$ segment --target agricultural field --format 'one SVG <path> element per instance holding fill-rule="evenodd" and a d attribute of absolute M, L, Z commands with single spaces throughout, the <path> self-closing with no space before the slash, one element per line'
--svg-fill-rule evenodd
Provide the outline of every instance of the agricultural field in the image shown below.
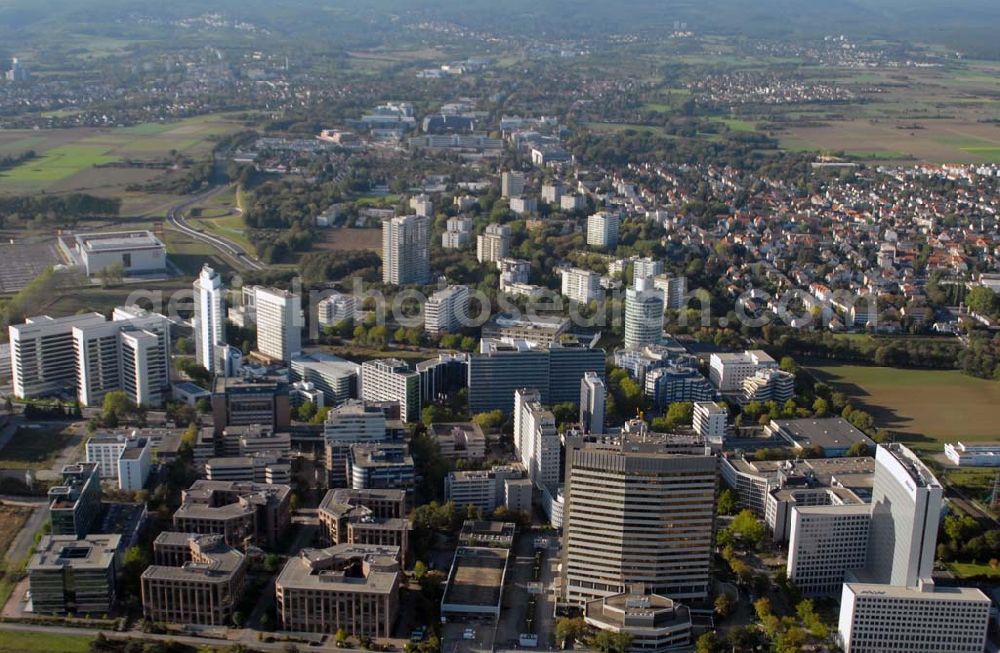
<path fill-rule="evenodd" d="M 218 115 L 209 115 L 168 123 L 153 123 L 124 128 L 89 128 L 42 130 L 0 130 L 0 154 L 9 155 L 35 150 L 37 157 L 0 173 L 0 193 L 67 192 L 86 192 L 101 196 L 121 197 L 124 201 L 123 214 L 160 213 L 176 198 L 166 195 L 157 195 L 126 190 L 129 185 L 146 183 L 161 176 L 181 173 L 160 168 L 126 167 L 124 162 L 168 162 L 177 154 L 197 160 L 210 155 L 216 138 L 240 129 L 240 124 Z"/>
<path fill-rule="evenodd" d="M 926 451 L 940 452 L 944 442 L 958 439 L 987 441 L 1000 440 L 1000 422 L 996 417 L 996 406 L 1000 404 L 1000 383 L 971 377 L 954 370 L 917 370 L 830 364 L 806 365 L 815 376 L 848 396 L 855 405 L 871 413 L 877 426 L 891 430 L 899 440 Z"/>
<path fill-rule="evenodd" d="M 346 227 L 329 229 L 321 233 L 324 238 L 315 244 L 314 250 L 329 251 L 354 251 L 365 250 L 380 251 L 382 245 L 381 236 L 381 229 L 371 228 L 353 228 Z"/>
<path fill-rule="evenodd" d="M 784 148 L 791 150 L 817 150 L 825 152 L 842 152 L 858 160 L 990 163 L 1000 162 L 1000 77 L 1000 67 L 990 63 L 972 63 L 963 68 L 854 71 L 820 70 L 814 72 L 816 79 L 854 89 L 864 98 L 864 102 L 830 105 L 803 105 L 783 113 L 789 125 L 773 132 Z"/>

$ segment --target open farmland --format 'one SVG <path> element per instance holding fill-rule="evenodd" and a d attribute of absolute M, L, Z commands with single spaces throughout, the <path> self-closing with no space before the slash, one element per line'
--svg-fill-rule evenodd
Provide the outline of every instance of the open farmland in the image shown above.
<path fill-rule="evenodd" d="M 316 244 L 316 249 L 331 251 L 356 251 L 365 250 L 380 251 L 382 243 L 381 239 L 382 235 L 381 229 L 369 228 L 335 228 L 326 230 L 323 234 L 323 239 Z"/>
<path fill-rule="evenodd" d="M 782 147 L 792 150 L 817 150 L 825 152 L 841 152 L 860 160 L 901 160 L 905 161 L 991 163 L 1000 162 L 1000 70 L 994 63 L 980 63 L 961 70 L 941 68 L 893 70 L 821 70 L 814 73 L 817 79 L 853 89 L 866 99 L 862 103 L 815 105 L 799 105 L 771 124 L 784 126 L 774 131 Z"/>
<path fill-rule="evenodd" d="M 1000 422 L 996 417 L 996 406 L 1000 404 L 1000 383 L 971 377 L 952 370 L 917 370 L 831 364 L 806 365 L 816 378 L 829 384 L 849 397 L 854 405 L 871 413 L 875 419 L 876 425 L 893 431 L 899 440 L 907 442 L 919 449 L 939 451 L 944 441 L 963 440 L 1000 440 Z"/>
<path fill-rule="evenodd" d="M 0 155 L 19 154 L 33 149 L 38 154 L 35 158 L 0 173 L 0 193 L 69 192 L 86 192 L 101 196 L 122 197 L 124 214 L 134 214 L 158 211 L 160 206 L 172 202 L 174 197 L 127 190 L 130 185 L 143 184 L 164 176 L 183 174 L 183 170 L 167 169 L 176 155 L 198 160 L 210 155 L 216 138 L 240 129 L 240 125 L 221 116 L 202 116 L 171 123 L 153 123 L 124 128 L 89 128 L 42 130 L 0 130 Z M 138 164 L 148 164 L 156 163 L 159 167 L 143 167 Z"/>

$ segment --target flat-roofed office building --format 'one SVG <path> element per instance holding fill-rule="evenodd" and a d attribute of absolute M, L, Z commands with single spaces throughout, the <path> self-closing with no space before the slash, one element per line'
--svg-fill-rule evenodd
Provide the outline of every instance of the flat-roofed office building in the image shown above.
<path fill-rule="evenodd" d="M 244 555 L 226 543 L 222 535 L 198 535 L 176 532 L 162 532 L 154 542 L 154 564 L 146 568 L 141 577 L 141 592 L 144 616 L 148 619 L 159 622 L 221 626 L 228 625 L 236 608 L 243 598 L 247 563 Z"/>
<path fill-rule="evenodd" d="M 591 600 L 619 595 L 635 584 L 642 584 L 647 592 L 677 599 L 706 599 L 710 589 L 718 467 L 715 455 L 678 454 L 669 437 L 642 431 L 616 438 L 567 438 L 563 549 L 563 596 L 568 602 L 581 605 Z"/>
<path fill-rule="evenodd" d="M 67 614 L 104 614 L 110 610 L 115 598 L 116 575 L 118 567 L 117 553 L 122 536 L 115 534 L 78 536 L 74 535 L 45 535 L 39 542 L 28 564 L 27 569 L 32 611 L 36 613 Z"/>
<path fill-rule="evenodd" d="M 390 637 L 398 613 L 400 573 L 398 547 L 355 544 L 339 544 L 323 549 L 304 549 L 296 556 L 288 560 L 275 582 L 275 589 L 279 619 L 283 629 L 302 632 L 333 633 L 342 628 L 348 635 L 384 638 Z"/>

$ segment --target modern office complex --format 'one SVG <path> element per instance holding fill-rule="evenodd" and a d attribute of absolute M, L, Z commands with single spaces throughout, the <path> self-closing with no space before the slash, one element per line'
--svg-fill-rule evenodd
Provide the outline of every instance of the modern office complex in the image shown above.
<path fill-rule="evenodd" d="M 581 430 L 586 434 L 597 434 L 604 433 L 606 394 L 606 386 L 600 375 L 596 372 L 587 372 L 581 380 L 581 384 L 579 404 L 580 414 L 579 420 Z"/>
<path fill-rule="evenodd" d="M 85 463 L 68 464 L 63 467 L 61 484 L 51 487 L 48 491 L 50 524 L 52 535 L 72 535 L 83 538 L 90 530 L 101 509 L 101 490 L 99 464 L 95 462 L 83 462 Z"/>
<path fill-rule="evenodd" d="M 944 448 L 945 455 L 952 464 L 961 467 L 995 467 L 1000 466 L 1000 442 L 956 442 L 954 443 L 945 443 Z"/>
<path fill-rule="evenodd" d="M 511 230 L 507 225 L 491 224 L 485 228 L 484 232 L 477 237 L 477 259 L 480 263 L 497 262 L 507 257 L 510 248 Z"/>
<path fill-rule="evenodd" d="M 360 396 L 364 401 L 390 401 L 399 403 L 401 419 L 405 422 L 414 422 L 420 419 L 421 404 L 420 375 L 411 369 L 407 363 L 398 359 L 367 360 L 361 365 Z"/>
<path fill-rule="evenodd" d="M 595 272 L 578 268 L 568 268 L 560 271 L 561 277 L 561 294 L 569 300 L 574 302 L 586 304 L 592 301 L 598 300 L 603 297 L 603 290 L 600 284 L 600 275 Z"/>
<path fill-rule="evenodd" d="M 514 392 L 514 432 L 513 436 L 515 451 L 527 473 L 527 477 L 537 486 L 553 488 L 559 484 L 561 475 L 561 443 L 552 412 L 544 408 L 541 401 L 541 394 L 536 388 L 520 388 Z"/>
<path fill-rule="evenodd" d="M 587 624 L 599 629 L 629 636 L 630 640 L 629 650 L 647 653 L 664 653 L 675 650 L 689 650 L 692 622 L 689 608 L 665 596 L 643 593 L 640 585 L 632 591 L 588 601 L 584 609 L 584 619 Z"/>
<path fill-rule="evenodd" d="M 838 631 L 844 653 L 911 653 L 917 651 L 931 653 L 982 653 L 986 647 L 991 605 L 990 599 L 978 589 L 958 587 L 936 587 L 928 578 L 918 586 L 908 587 L 874 583 L 852 582 L 843 584 Z"/>
<path fill-rule="evenodd" d="M 234 611 L 243 598 L 247 564 L 245 556 L 225 541 L 222 535 L 201 535 L 178 532 L 161 532 L 153 543 L 154 563 L 145 569 L 141 577 L 141 590 L 143 611 L 146 618 L 156 622 L 225 626 L 230 624 Z"/>
<path fill-rule="evenodd" d="M 302 632 L 333 633 L 342 628 L 350 636 L 391 637 L 398 610 L 400 574 L 398 547 L 357 544 L 339 544 L 323 549 L 305 549 L 287 562 L 276 580 L 275 587 L 279 620 L 283 629 Z"/>
<path fill-rule="evenodd" d="M 302 317 L 300 296 L 284 289 L 257 287 L 255 293 L 255 303 L 257 334 L 257 352 L 272 360 L 286 363 L 301 352 L 301 343 Z"/>
<path fill-rule="evenodd" d="M 876 455 L 875 477 L 871 504 L 872 510 L 870 533 L 868 543 L 868 564 L 866 568 L 871 582 L 910 587 L 916 586 L 919 579 L 930 578 L 933 570 L 937 533 L 942 513 L 943 488 L 927 467 L 908 449 L 900 445 L 879 445 Z"/>
<path fill-rule="evenodd" d="M 663 325 L 664 309 L 663 298 L 660 292 L 648 287 L 648 279 L 642 279 L 633 287 L 626 290 L 625 307 L 625 328 L 624 345 L 626 349 L 637 350 L 649 345 L 654 345 L 659 343 L 663 336 Z"/>
<path fill-rule="evenodd" d="M 709 378 L 718 390 L 723 393 L 743 392 L 743 382 L 747 379 L 754 376 L 758 371 L 766 369 L 777 369 L 778 365 L 771 356 L 761 350 L 749 350 L 741 353 L 713 353 L 710 358 L 709 371 Z"/>
<path fill-rule="evenodd" d="M 347 463 L 351 447 L 355 444 L 384 442 L 395 438 L 397 433 L 396 428 L 390 429 L 383 409 L 373 403 L 358 401 L 351 401 L 335 408 L 330 411 L 324 424 L 325 456 L 325 466 L 329 475 L 328 482 L 330 487 L 346 487 L 349 483 L 347 472 Z"/>
<path fill-rule="evenodd" d="M 113 321 L 73 327 L 72 332 L 74 351 L 76 356 L 77 394 L 80 403 L 86 406 L 100 405 L 108 391 L 125 391 L 132 403 L 149 407 L 158 407 L 167 399 L 169 391 L 170 324 L 166 317 L 133 306 L 115 308 Z"/>
<path fill-rule="evenodd" d="M 563 549 L 563 600 L 582 606 L 589 601 L 618 595 L 641 583 L 647 592 L 676 599 L 704 599 L 710 594 L 711 562 L 714 543 L 714 516 L 718 469 L 715 455 L 694 454 L 688 441 L 675 448 L 670 436 L 657 435 L 640 428 L 616 438 L 567 438 Z"/>
<path fill-rule="evenodd" d="M 88 439 L 85 446 L 86 462 L 94 462 L 98 464 L 101 478 L 118 480 L 119 489 L 133 491 L 142 489 L 148 477 L 152 462 L 152 445 L 149 438 L 125 433 L 97 433 Z"/>
<path fill-rule="evenodd" d="M 117 265 L 125 275 L 166 272 L 166 247 L 151 231 L 130 231 L 107 233 L 79 234 L 74 236 L 69 246 L 63 239 L 63 246 L 70 258 L 82 265 L 88 276 L 92 276 Z"/>
<path fill-rule="evenodd" d="M 357 396 L 361 365 L 320 351 L 293 357 L 290 363 L 291 380 L 297 382 L 306 382 L 311 384 L 322 393 L 324 406 L 336 406 L 342 404 L 351 398 Z"/>
<path fill-rule="evenodd" d="M 222 535 L 226 543 L 234 547 L 245 547 L 248 543 L 270 548 L 278 546 L 290 523 L 290 513 L 288 505 L 291 489 L 287 486 L 239 482 L 199 480 L 182 493 L 182 503 L 173 516 L 173 526 L 176 531 L 188 533 Z"/>
<path fill-rule="evenodd" d="M 218 356 L 215 349 L 225 342 L 225 287 L 219 274 L 206 264 L 193 284 L 194 292 L 194 313 L 192 323 L 195 339 L 196 361 L 211 373 L 216 371 Z"/>
<path fill-rule="evenodd" d="M 273 430 L 287 429 L 290 423 L 290 402 L 288 385 L 275 381 L 245 381 L 220 376 L 215 379 L 211 400 L 214 428 L 218 434 L 230 426 L 262 425 Z"/>
<path fill-rule="evenodd" d="M 323 327 L 333 326 L 342 322 L 356 319 L 357 299 L 352 295 L 334 292 L 330 292 L 316 303 L 317 314 L 316 318 L 319 325 Z"/>
<path fill-rule="evenodd" d="M 399 547 L 402 565 L 407 563 L 411 525 L 407 517 L 407 492 L 401 489 L 353 489 L 341 488 L 328 491 L 320 503 L 318 510 L 322 539 L 326 546 L 341 544 L 361 544 Z"/>
<path fill-rule="evenodd" d="M 397 442 L 353 443 L 348 454 L 347 465 L 347 477 L 351 488 L 356 490 L 377 489 L 407 489 L 413 487 L 416 477 L 413 459 L 405 443 Z"/>
<path fill-rule="evenodd" d="M 32 612 L 42 614 L 107 614 L 114 604 L 118 561 L 118 552 L 121 536 L 116 534 L 79 536 L 71 534 L 67 535 L 46 535 L 42 537 L 28 563 L 27 570 Z"/>
<path fill-rule="evenodd" d="M 11 325 L 9 329 L 13 390 L 15 396 L 23 399 L 61 392 L 76 394 L 77 380 L 77 358 L 74 348 L 73 331 L 74 327 L 84 327 L 102 324 L 106 321 L 104 316 L 98 313 L 85 314 L 54 318 L 45 315 L 29 318 L 23 324 Z"/>
<path fill-rule="evenodd" d="M 462 285 L 453 285 L 434 293 L 429 297 L 424 306 L 424 329 L 431 334 L 436 334 L 452 332 L 459 330 L 467 319 L 469 298 L 469 288 Z"/>
<path fill-rule="evenodd" d="M 524 466 L 519 463 L 493 466 L 490 470 L 470 470 L 449 472 L 445 479 L 445 500 L 454 502 L 457 507 L 472 505 L 480 509 L 483 514 L 489 514 L 499 506 L 503 506 L 512 511 L 520 511 L 530 513 L 532 497 L 532 485 L 527 476 Z"/>
<path fill-rule="evenodd" d="M 663 408 L 674 402 L 710 402 L 716 397 L 717 393 L 711 384 L 696 368 L 679 365 L 672 365 L 649 370 L 645 375 L 644 388 L 646 396 L 650 398 L 655 406 Z"/>
<path fill-rule="evenodd" d="M 604 211 L 595 213 L 588 217 L 587 224 L 587 244 L 591 246 L 607 249 L 612 249 L 616 247 L 618 240 L 620 221 L 619 215 L 615 213 L 603 212 Z"/>
<path fill-rule="evenodd" d="M 693 427 L 696 433 L 714 443 L 722 443 L 726 432 L 728 420 L 728 410 L 725 405 L 712 401 L 695 401 L 693 415 Z"/>
<path fill-rule="evenodd" d="M 871 518 L 871 505 L 861 503 L 857 504 L 811 506 L 793 506 L 791 512 L 791 523 L 786 571 L 788 577 L 807 597 L 836 597 L 840 595 L 846 572 L 863 568 L 867 560 L 867 551 Z"/>
<path fill-rule="evenodd" d="M 382 222 L 382 247 L 383 283 L 397 285 L 429 283 L 431 279 L 428 253 L 430 228 L 430 220 L 424 216 L 410 215 L 388 219 Z"/>
<path fill-rule="evenodd" d="M 512 414 L 514 391 L 519 388 L 528 387 L 539 389 L 542 403 L 546 405 L 569 401 L 578 402 L 581 381 L 587 372 L 597 370 L 601 375 L 605 367 L 605 351 L 583 343 L 565 340 L 545 346 L 525 341 L 484 339 L 480 343 L 480 353 L 470 354 L 468 383 L 470 410 L 473 414 L 499 409 L 508 414 Z"/>

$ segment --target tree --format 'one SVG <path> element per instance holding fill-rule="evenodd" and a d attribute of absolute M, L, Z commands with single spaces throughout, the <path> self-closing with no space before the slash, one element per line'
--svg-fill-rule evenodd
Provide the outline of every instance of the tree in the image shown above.
<path fill-rule="evenodd" d="M 428 570 L 427 565 L 422 561 L 418 560 L 414 565 L 413 572 L 413 576 L 418 582 L 422 580 L 426 575 Z"/>
<path fill-rule="evenodd" d="M 791 374 L 797 374 L 798 370 L 798 366 L 794 359 L 790 356 L 783 356 L 780 361 L 780 369 Z"/>
<path fill-rule="evenodd" d="M 348 637 L 347 632 L 342 628 L 338 628 L 335 634 L 335 643 L 338 647 L 342 647 L 346 644 Z"/>
<path fill-rule="evenodd" d="M 246 622 L 246 615 L 241 611 L 233 611 L 232 618 L 232 622 L 235 628 L 243 628 Z"/>
<path fill-rule="evenodd" d="M 504 413 L 499 409 L 491 411 L 477 414 L 471 419 L 485 431 L 496 429 L 503 425 L 504 421 Z"/>
<path fill-rule="evenodd" d="M 706 632 L 700 636 L 696 642 L 695 653 L 718 653 L 720 650 L 720 643 L 717 635 L 713 632 Z"/>
<path fill-rule="evenodd" d="M 729 515 L 735 513 L 739 503 L 738 496 L 731 488 L 725 488 L 720 492 L 718 500 L 718 514 Z"/>
<path fill-rule="evenodd" d="M 848 449 L 845 454 L 846 457 L 860 457 L 871 456 L 872 452 L 868 445 L 864 441 L 859 441 L 852 444 Z"/>
<path fill-rule="evenodd" d="M 734 558 L 728 562 L 732 572 L 738 579 L 741 584 L 744 584 L 750 580 L 753 575 L 752 568 L 744 561 L 738 558 Z"/>
<path fill-rule="evenodd" d="M 981 315 L 990 316 L 996 313 L 998 305 L 997 295 L 992 290 L 983 286 L 977 286 L 970 290 L 966 296 L 966 304 L 970 311 L 974 312 Z"/>
<path fill-rule="evenodd" d="M 716 598 L 714 605 L 714 609 L 720 618 L 724 619 L 730 615 L 734 607 L 734 603 L 727 593 L 721 593 Z"/>
<path fill-rule="evenodd" d="M 665 417 L 670 431 L 679 427 L 691 425 L 693 420 L 693 402 L 672 402 L 669 406 Z"/>
<path fill-rule="evenodd" d="M 825 417 L 829 412 L 829 404 L 826 399 L 821 398 L 817 398 L 813 403 L 812 409 L 816 417 Z"/>
<path fill-rule="evenodd" d="M 199 413 L 206 414 L 212 411 L 210 399 L 203 397 L 198 399 L 196 403 L 196 408 Z"/>
<path fill-rule="evenodd" d="M 102 419 L 105 425 L 112 428 L 115 427 L 129 416 L 136 414 L 136 408 L 124 391 L 116 390 L 107 392 L 104 398 L 102 409 Z"/>
<path fill-rule="evenodd" d="M 564 402 L 562 403 L 553 405 L 551 409 L 557 425 L 574 424 L 579 420 L 579 409 L 577 404 L 573 402 Z"/>
<path fill-rule="evenodd" d="M 316 404 L 311 401 L 306 401 L 296 409 L 296 417 L 299 421 L 306 422 L 310 422 L 315 415 L 317 410 Z"/>
<path fill-rule="evenodd" d="M 562 617 L 556 620 L 555 631 L 556 641 L 559 648 L 563 648 L 567 643 L 571 643 L 581 637 L 586 630 L 586 625 L 583 619 L 579 617 L 574 618 Z"/>
<path fill-rule="evenodd" d="M 730 524 L 729 529 L 738 541 L 745 547 L 749 549 L 755 548 L 762 540 L 765 534 L 765 525 L 748 509 L 742 509 L 737 515 Z"/>

